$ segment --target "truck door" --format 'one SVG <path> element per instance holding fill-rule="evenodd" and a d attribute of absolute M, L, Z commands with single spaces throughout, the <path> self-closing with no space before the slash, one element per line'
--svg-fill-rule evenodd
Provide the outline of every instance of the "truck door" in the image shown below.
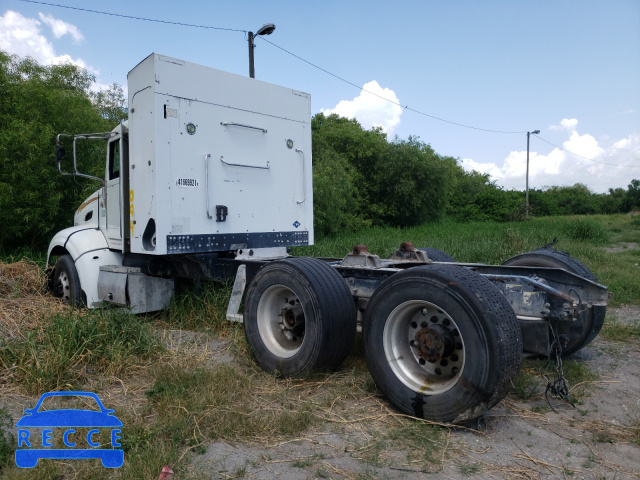
<path fill-rule="evenodd" d="M 109 140 L 107 164 L 107 223 L 107 236 L 109 244 L 109 248 L 122 249 L 122 223 L 120 175 L 122 165 L 121 134 Z"/>

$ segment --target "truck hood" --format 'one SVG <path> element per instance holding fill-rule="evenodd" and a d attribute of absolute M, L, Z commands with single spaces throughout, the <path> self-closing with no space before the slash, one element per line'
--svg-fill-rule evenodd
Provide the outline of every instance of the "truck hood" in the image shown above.
<path fill-rule="evenodd" d="M 99 210 L 99 205 L 101 200 L 100 195 L 101 189 L 99 189 L 94 192 L 79 206 L 74 215 L 74 226 L 98 226 Z"/>

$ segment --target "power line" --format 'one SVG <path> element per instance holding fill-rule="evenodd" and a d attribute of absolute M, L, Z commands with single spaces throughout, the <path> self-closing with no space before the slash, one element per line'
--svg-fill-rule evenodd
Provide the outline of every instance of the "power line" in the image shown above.
<path fill-rule="evenodd" d="M 141 17 L 89 9 L 63 5 L 33 0 L 19 0 L 23 2 L 43 5 L 56 7 L 85 12 L 98 14 L 143 21 L 182 26 L 187 27 L 207 29 L 236 32 L 247 33 L 247 30 L 210 26 L 193 24 L 171 21 Z"/>
<path fill-rule="evenodd" d="M 317 65 L 268 40 L 263 36 L 259 36 L 260 39 L 301 61 L 361 91 L 367 93 L 406 110 L 438 121 L 465 128 L 491 133 L 510 134 L 522 134 L 527 132 L 521 131 L 507 131 L 477 127 L 441 118 L 399 103 L 380 95 L 365 89 L 356 84 Z M 85 12 L 135 20 L 174 25 L 179 26 L 237 32 L 248 33 L 247 30 L 227 28 L 193 24 L 141 17 L 69 6 L 34 0 L 19 0 L 23 2 L 63 8 Z"/>
<path fill-rule="evenodd" d="M 546 140 L 538 135 L 535 135 L 534 137 L 562 151 L 577 157 L 590 161 L 611 166 L 623 167 L 632 168 L 640 168 L 640 165 L 627 165 L 610 163 L 597 160 L 580 155 L 565 149 L 554 144 Z"/>
<path fill-rule="evenodd" d="M 465 128 L 494 133 L 509 134 L 522 134 L 527 132 L 521 131 L 506 131 L 476 127 L 448 120 L 429 114 L 391 100 L 383 96 L 370 91 L 327 70 L 293 53 L 263 37 L 258 37 L 262 40 L 281 50 L 286 53 L 331 76 L 362 91 L 384 100 L 394 105 L 399 106 L 404 109 L 436 120 Z"/>

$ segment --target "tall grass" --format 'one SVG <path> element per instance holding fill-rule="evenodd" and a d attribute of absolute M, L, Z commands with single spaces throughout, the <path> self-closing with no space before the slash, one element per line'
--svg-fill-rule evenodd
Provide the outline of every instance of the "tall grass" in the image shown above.
<path fill-rule="evenodd" d="M 601 245 L 606 243 L 610 240 L 610 235 L 605 226 L 597 221 L 587 218 L 581 218 L 579 219 L 569 219 L 565 225 L 562 228 L 563 233 L 573 240 L 589 242 L 595 245 Z"/>
<path fill-rule="evenodd" d="M 537 249 L 550 243 L 557 238 L 556 248 L 567 252 L 590 268 L 602 283 L 608 286 L 613 295 L 612 304 L 640 304 L 640 274 L 638 250 L 631 249 L 619 252 L 609 252 L 605 249 L 620 242 L 631 242 L 640 243 L 640 230 L 627 215 L 596 216 L 581 216 L 533 218 L 529 221 L 508 223 L 486 222 L 459 223 L 448 221 L 405 229 L 371 228 L 355 232 L 345 232 L 331 237 L 319 238 L 314 246 L 293 248 L 293 254 L 300 255 L 343 258 L 356 244 L 366 244 L 370 252 L 385 258 L 392 254 L 402 241 L 411 241 L 417 247 L 434 247 L 447 253 L 460 262 L 500 264 L 515 255 Z"/>
<path fill-rule="evenodd" d="M 173 299 L 168 309 L 160 313 L 160 318 L 174 328 L 197 330 L 209 330 L 218 331 L 222 328 L 227 326 L 226 317 L 226 310 L 232 288 L 232 283 L 206 282 L 200 285 L 183 285 Z"/>
<path fill-rule="evenodd" d="M 442 250 L 463 262 L 501 263 L 516 254 L 540 248 L 558 238 L 557 248 L 569 248 L 580 242 L 601 245 L 608 239 L 607 229 L 601 222 L 594 219 L 585 220 L 579 217 L 547 217 L 533 219 L 527 222 L 475 222 L 463 223 L 448 221 L 405 229 L 371 228 L 355 232 L 346 232 L 334 236 L 317 239 L 316 245 L 309 247 L 299 247 L 293 250 L 295 254 L 325 257 L 343 257 L 356 244 L 366 244 L 370 252 L 385 257 L 392 254 L 402 241 L 411 241 L 417 247 L 433 247 Z"/>
<path fill-rule="evenodd" d="M 10 430 L 13 426 L 13 422 L 11 417 L 4 409 L 0 409 L 0 471 L 13 460 L 13 453 L 15 449 L 16 439 Z"/>
<path fill-rule="evenodd" d="M 154 358 L 162 351 L 162 347 L 150 327 L 142 317 L 129 314 L 118 310 L 106 311 L 95 310 L 78 312 L 68 311 L 54 316 L 39 329 L 28 333 L 24 338 L 8 342 L 0 347 L 0 366 L 12 372 L 14 379 L 30 393 L 37 394 L 47 391 L 61 389 L 74 389 L 84 383 L 88 375 L 119 375 L 132 366 L 146 362 Z"/>

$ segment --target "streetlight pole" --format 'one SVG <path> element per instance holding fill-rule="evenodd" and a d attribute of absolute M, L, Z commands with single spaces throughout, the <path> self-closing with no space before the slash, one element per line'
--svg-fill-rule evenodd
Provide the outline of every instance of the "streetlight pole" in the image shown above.
<path fill-rule="evenodd" d="M 270 35 L 275 29 L 275 24 L 264 24 L 255 34 L 249 30 L 248 35 L 249 57 L 249 72 L 250 78 L 255 78 L 254 61 L 254 40 L 256 36 L 265 35 Z"/>
<path fill-rule="evenodd" d="M 525 215 L 525 219 L 528 220 L 529 216 L 529 152 L 530 134 L 539 134 L 540 132 L 539 130 L 535 130 L 531 132 L 527 132 L 527 146 L 526 169 L 526 192 Z"/>

